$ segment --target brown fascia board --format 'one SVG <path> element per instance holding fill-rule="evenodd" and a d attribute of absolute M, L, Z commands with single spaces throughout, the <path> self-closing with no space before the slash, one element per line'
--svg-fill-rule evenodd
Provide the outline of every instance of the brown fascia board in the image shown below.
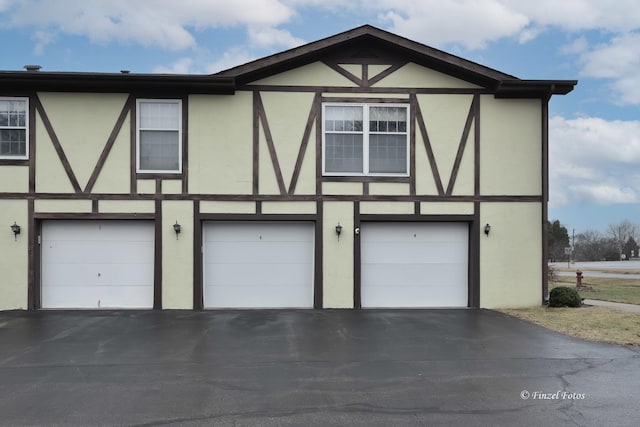
<path fill-rule="evenodd" d="M 481 65 L 377 28 L 369 25 L 365 25 L 360 27 L 314 42 L 260 59 L 214 74 L 218 76 L 234 76 L 240 84 L 250 82 L 313 62 L 321 59 L 330 52 L 338 50 L 343 46 L 357 43 L 376 42 L 385 45 L 397 54 L 402 55 L 415 62 L 446 73 L 475 83 L 479 82 L 491 89 L 501 81 L 507 79 L 517 79 L 515 77 Z"/>
<path fill-rule="evenodd" d="M 505 80 L 501 81 L 496 90 L 495 94 L 496 98 L 548 98 L 553 95 L 565 95 L 572 91 L 579 81 L 575 80 L 525 80 L 515 79 L 513 80 Z"/>
<path fill-rule="evenodd" d="M 96 73 L 24 71 L 0 71 L 0 90 L 4 93 L 22 93 L 32 91 L 65 92 L 88 92 L 105 93 L 109 92 L 124 93 L 134 92 L 168 94 L 235 94 L 235 83 L 232 77 L 204 75 L 133 74 L 129 73 Z"/>

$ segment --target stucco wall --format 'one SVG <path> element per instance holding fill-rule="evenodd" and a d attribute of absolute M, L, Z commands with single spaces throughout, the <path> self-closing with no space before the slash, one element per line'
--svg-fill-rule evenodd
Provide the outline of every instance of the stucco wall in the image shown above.
<path fill-rule="evenodd" d="M 193 280 L 194 276 L 193 267 L 193 241 L 194 237 L 193 222 L 193 203 L 188 201 L 165 201 L 162 205 L 162 307 L 166 309 L 193 309 Z M 176 221 L 182 226 L 181 233 L 176 237 L 173 227 Z"/>
<path fill-rule="evenodd" d="M 492 96 L 486 95 L 481 97 L 481 122 L 480 183 L 481 195 L 542 195 L 542 167 L 541 100 L 522 100 L 496 99 Z"/>
<path fill-rule="evenodd" d="M 233 96 L 211 95 L 193 95 L 189 97 L 189 185 L 191 193 L 216 194 L 252 194 L 252 162 L 253 144 L 252 140 L 253 118 L 253 109 L 252 94 L 247 92 L 238 92 Z"/>
<path fill-rule="evenodd" d="M 354 279 L 353 274 L 353 248 L 354 242 L 353 203 L 349 202 L 324 202 L 323 220 L 323 304 L 324 308 L 353 308 Z M 338 223 L 343 227 L 340 238 L 336 235 L 335 228 Z"/>
<path fill-rule="evenodd" d="M 480 305 L 484 308 L 536 306 L 541 304 L 542 262 L 542 216 L 540 203 L 483 203 L 481 207 L 480 224 L 491 224 L 491 231 L 487 237 L 483 232 L 480 238 Z"/>
<path fill-rule="evenodd" d="M 27 309 L 28 257 L 28 225 L 27 202 L 23 200 L 1 200 L 0 205 L 0 271 L 2 275 L 0 279 L 0 310 L 17 309 Z M 9 226 L 15 222 L 21 226 L 21 233 L 14 241 L 14 235 Z"/>

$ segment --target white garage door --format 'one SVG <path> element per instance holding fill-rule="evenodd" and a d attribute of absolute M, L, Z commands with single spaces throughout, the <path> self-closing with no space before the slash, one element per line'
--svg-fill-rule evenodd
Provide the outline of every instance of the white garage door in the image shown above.
<path fill-rule="evenodd" d="M 87 221 L 51 221 L 43 223 L 41 243 L 42 252 L 41 289 L 41 308 L 153 308 L 154 256 L 154 223 L 146 221 Z"/>
<path fill-rule="evenodd" d="M 463 223 L 370 223 L 361 225 L 361 307 L 466 307 L 468 303 L 468 225 Z"/>
<path fill-rule="evenodd" d="M 311 223 L 249 222 L 215 222 L 205 224 L 203 236 L 204 254 L 204 283 L 203 296 L 205 308 L 313 308 L 313 251 L 314 229 Z"/>

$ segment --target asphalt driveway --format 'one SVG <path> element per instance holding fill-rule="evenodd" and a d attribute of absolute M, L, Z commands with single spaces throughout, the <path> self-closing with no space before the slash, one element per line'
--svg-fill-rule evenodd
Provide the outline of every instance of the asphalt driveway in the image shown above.
<path fill-rule="evenodd" d="M 506 315 L 486 310 L 379 310 L 160 312 L 103 311 L 97 312 L 0 312 L 0 425 L 42 425 L 329 426 L 427 426 L 541 425 L 636 426 L 640 417 L 640 353 L 639 349 L 587 342 L 557 334 Z"/>

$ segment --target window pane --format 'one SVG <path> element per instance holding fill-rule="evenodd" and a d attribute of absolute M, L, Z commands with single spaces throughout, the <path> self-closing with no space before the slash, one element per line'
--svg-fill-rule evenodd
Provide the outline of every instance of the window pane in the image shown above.
<path fill-rule="evenodd" d="M 140 102 L 140 128 L 145 129 L 179 129 L 179 103 L 165 102 Z"/>
<path fill-rule="evenodd" d="M 16 129 L 0 129 L 0 155 L 5 156 L 26 156 L 26 130 Z"/>
<path fill-rule="evenodd" d="M 325 141 L 325 168 L 326 172 L 336 172 L 359 173 L 363 172 L 363 137 L 359 134 L 327 134 Z"/>
<path fill-rule="evenodd" d="M 166 131 L 140 131 L 140 170 L 152 170 L 175 171 L 179 170 L 179 136 L 178 132 Z"/>
<path fill-rule="evenodd" d="M 407 113 L 407 109 L 403 107 L 371 107 L 370 111 L 369 128 L 371 132 L 406 132 Z"/>
<path fill-rule="evenodd" d="M 369 144 L 369 170 L 373 173 L 407 173 L 407 141 L 405 135 L 370 135 Z"/>
<path fill-rule="evenodd" d="M 346 131 L 350 132 L 355 131 L 362 131 L 363 113 L 362 107 L 358 106 L 327 106 L 325 109 L 325 131 Z"/>

